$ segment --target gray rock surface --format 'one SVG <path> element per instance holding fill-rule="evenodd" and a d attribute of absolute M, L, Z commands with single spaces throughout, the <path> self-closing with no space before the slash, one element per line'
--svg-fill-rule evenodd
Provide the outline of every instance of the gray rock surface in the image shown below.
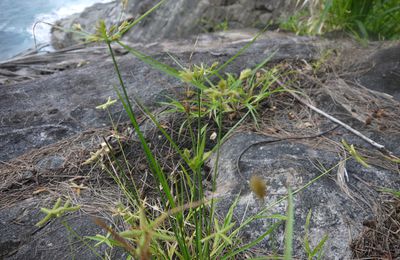
<path fill-rule="evenodd" d="M 295 213 L 294 240 L 294 255 L 300 259 L 308 258 L 304 252 L 304 240 L 306 216 L 311 209 L 312 215 L 309 232 L 311 245 L 315 247 L 325 235 L 329 237 L 324 248 L 324 259 L 352 259 L 350 245 L 353 238 L 359 234 L 363 227 L 363 222 L 374 217 L 375 211 L 379 205 L 378 193 L 372 187 L 386 187 L 396 189 L 400 189 L 400 180 L 398 173 L 376 168 L 364 168 L 355 162 L 350 160 L 345 165 L 349 179 L 346 183 L 347 189 L 343 190 L 337 180 L 338 167 L 332 168 L 344 159 L 330 149 L 323 149 L 322 140 L 315 140 L 310 144 L 302 144 L 300 140 L 292 140 L 272 141 L 279 139 L 271 137 L 263 136 L 252 133 L 240 133 L 229 139 L 221 148 L 221 156 L 218 164 L 217 193 L 221 199 L 218 203 L 219 213 L 223 216 L 229 209 L 236 197 L 240 196 L 234 214 L 238 224 L 265 208 L 269 209 L 261 215 L 286 214 L 287 200 L 276 203 L 287 195 L 287 186 L 295 191 L 305 186 L 324 171 L 320 167 L 333 170 L 311 185 L 294 195 Z M 257 245 L 259 256 L 283 253 L 284 224 Z M 245 228 L 242 234 L 246 241 L 250 242 L 262 235 L 277 221 L 269 218 L 255 220 Z M 250 190 L 249 181 L 254 174 L 260 177 L 267 183 L 267 194 L 263 202 Z M 271 143 L 261 143 L 250 148 L 241 158 L 237 165 L 238 155 L 251 144 L 266 141 Z M 357 143 L 357 138 L 341 133 L 341 137 L 345 137 L 348 142 Z M 236 169 L 238 164 L 241 170 Z"/>
<path fill-rule="evenodd" d="M 57 73 L 44 78 L 15 85 L 8 85 L 2 86 L 0 109 L 0 138 L 4 141 L 0 142 L 0 160 L 7 160 L 15 157 L 33 148 L 39 148 L 91 128 L 108 126 L 110 123 L 107 114 L 95 107 L 106 102 L 108 97 L 117 98 L 113 87 L 119 84 L 110 58 L 100 55 L 94 57 L 85 66 Z M 251 40 L 254 33 L 239 31 L 233 31 L 200 38 L 195 53 L 191 56 L 195 39 L 183 41 L 166 41 L 144 50 L 148 53 L 153 53 L 154 58 L 177 67 L 165 52 L 168 51 L 184 64 L 212 63 L 216 61 L 224 62 L 236 53 L 246 43 Z M 312 38 L 287 36 L 271 33 L 264 36 L 226 69 L 237 73 L 244 68 L 252 67 L 261 62 L 277 50 L 272 60 L 293 59 L 313 59 L 318 58 L 319 52 L 326 43 L 322 41 L 319 42 Z M 153 69 L 139 61 L 130 55 L 122 55 L 118 60 L 120 67 L 129 95 L 135 95 L 141 99 L 144 104 L 153 107 L 168 93 L 176 92 L 180 85 L 179 81 Z M 119 118 L 123 114 L 121 105 L 117 105 L 111 109 L 114 118 Z"/>
<path fill-rule="evenodd" d="M 63 219 L 57 219 L 40 228 L 34 225 L 45 216 L 40 211 L 40 207 L 44 207 L 51 208 L 55 202 L 50 199 L 45 197 L 24 200 L 12 206 L 0 210 L 0 225 L 1 229 L 0 242 L 0 258 L 5 259 L 99 259 L 100 255 L 104 257 L 105 246 L 96 247 L 96 251 L 94 254 L 89 247 L 82 243 L 82 239 L 93 248 L 96 242 L 85 239 L 85 236 L 93 236 L 97 233 L 103 233 L 100 227 L 95 224 L 91 216 L 79 212 L 66 215 Z M 111 254 L 115 258 L 123 257 L 121 253 L 114 250 Z M 77 237 L 66 230 L 70 228 L 81 237 Z M 62 222 L 68 223 L 66 228 Z"/>
<path fill-rule="evenodd" d="M 229 29 L 234 29 L 254 27 L 262 28 L 266 26 L 271 20 L 290 6 L 290 1 L 230 0 L 218 0 L 216 1 L 204 0 L 195 1 L 191 0 L 167 0 L 162 6 L 132 29 L 123 39 L 133 42 L 147 42 L 162 39 L 171 39 L 185 37 L 211 31 L 220 30 L 221 24 L 227 21 L 227 25 Z M 69 29 L 73 24 L 78 23 L 87 31 L 91 32 L 95 32 L 95 26 L 100 19 L 105 19 L 108 25 L 113 24 L 119 24 L 121 21 L 134 19 L 145 13 L 146 11 L 160 1 L 157 0 L 130 0 L 127 7 L 124 11 L 119 1 L 103 4 L 97 4 L 86 9 L 83 13 L 74 15 L 57 22 L 58 26 Z M 64 32 L 54 27 L 52 31 L 52 46 L 57 49 L 73 45 L 81 41 L 79 36 L 70 32 Z"/>
<path fill-rule="evenodd" d="M 379 92 L 383 92 L 392 95 L 396 99 L 400 101 L 400 44 L 398 44 L 388 48 L 378 51 L 370 58 L 366 61 L 364 66 L 369 69 L 358 78 L 358 79 L 361 84 L 366 87 Z"/>

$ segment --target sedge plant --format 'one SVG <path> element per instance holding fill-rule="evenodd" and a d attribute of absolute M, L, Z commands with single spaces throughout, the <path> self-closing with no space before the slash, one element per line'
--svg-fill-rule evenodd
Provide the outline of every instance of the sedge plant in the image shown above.
<path fill-rule="evenodd" d="M 146 259 L 152 253 L 164 258 L 172 254 L 175 257 L 186 259 L 194 258 L 199 259 L 208 258 L 210 254 L 216 257 L 224 252 L 224 247 L 220 247 L 219 241 L 223 241 L 225 246 L 232 246 L 233 241 L 229 234 L 234 224 L 231 221 L 231 216 L 221 225 L 216 217 L 209 210 L 204 202 L 205 196 L 202 183 L 203 179 L 202 173 L 205 157 L 205 147 L 207 132 L 207 124 L 203 125 L 198 115 L 197 132 L 193 134 L 193 146 L 191 151 L 181 150 L 179 147 L 159 124 L 153 115 L 141 104 L 140 100 L 134 98 L 134 103 L 142 108 L 173 146 L 176 151 L 182 158 L 184 162 L 181 166 L 182 171 L 189 181 L 183 185 L 191 185 L 190 198 L 182 198 L 173 194 L 167 177 L 159 162 L 151 150 L 138 124 L 137 116 L 134 112 L 131 99 L 128 95 L 111 44 L 114 42 L 126 48 L 137 57 L 152 66 L 171 75 L 179 78 L 185 81 L 183 73 L 165 65 L 133 49 L 126 46 L 119 41 L 120 37 L 137 22 L 125 23 L 118 27 L 114 26 L 107 30 L 104 20 L 100 21 L 95 34 L 90 36 L 89 40 L 103 41 L 108 47 L 120 85 L 120 89 L 114 88 L 127 114 L 145 153 L 148 165 L 154 177 L 158 191 L 162 199 L 162 207 L 165 212 L 174 212 L 173 216 L 164 217 L 167 223 L 155 220 L 156 224 L 150 219 L 146 215 L 143 203 L 138 194 L 131 196 L 139 216 L 139 228 L 136 232 L 130 233 L 133 237 L 127 237 L 127 232 L 117 232 L 103 224 L 98 223 L 112 235 L 92 237 L 98 241 L 111 245 L 118 245 L 126 249 L 132 255 Z M 172 253 L 165 255 L 154 249 L 164 248 L 172 243 L 176 250 Z M 203 79 L 192 79 L 191 83 L 201 90 L 205 90 Z M 201 101 L 197 103 L 200 112 L 203 105 Z M 118 180 L 119 186 L 125 186 L 124 182 Z M 221 113 L 215 109 L 213 114 L 217 115 Z M 222 102 L 220 98 L 218 107 L 222 107 Z M 182 207 L 183 203 L 187 203 L 188 207 Z M 164 229 L 158 229 L 161 223 Z M 202 95 L 202 91 L 198 91 L 198 95 Z M 136 189 L 129 191 L 137 193 Z M 159 247 L 160 239 L 163 245 Z"/>
<path fill-rule="evenodd" d="M 122 43 L 119 39 L 130 25 L 121 26 L 117 29 L 113 27 L 107 30 L 104 22 L 100 22 L 96 33 L 91 39 L 101 40 L 107 45 L 118 77 L 121 89 L 116 88 L 117 94 L 129 117 L 144 151 L 150 168 L 155 180 L 160 196 L 167 198 L 162 201 L 162 209 L 167 212 L 174 211 L 174 217 L 168 215 L 162 229 L 154 230 L 154 224 L 150 230 L 151 236 L 159 239 L 141 238 L 147 243 L 139 242 L 142 240 L 128 240 L 125 233 L 118 233 L 109 228 L 106 230 L 112 235 L 107 238 L 103 237 L 94 238 L 110 245 L 120 245 L 132 254 L 138 255 L 138 252 L 134 253 L 128 245 L 134 244 L 139 250 L 149 254 L 155 254 L 165 259 L 167 255 L 184 259 L 218 258 L 224 255 L 229 248 L 233 248 L 238 232 L 230 232 L 235 226 L 232 215 L 235 204 L 233 204 L 230 212 L 221 224 L 214 213 L 215 207 L 214 199 L 207 200 L 203 187 L 203 166 L 210 153 L 205 150 L 208 125 L 202 122 L 204 108 L 210 117 L 214 119 L 221 130 L 223 113 L 248 108 L 248 114 L 252 114 L 255 118 L 257 106 L 274 92 L 269 89 L 276 75 L 275 71 L 269 75 L 255 75 L 258 70 L 244 70 L 238 78 L 230 74 L 223 80 L 217 70 L 226 67 L 227 63 L 217 68 L 217 64 L 208 69 L 203 66 L 196 67 L 196 71 L 184 70 L 180 71 L 161 63 Z M 188 180 L 182 185 L 189 186 L 189 197 L 175 196 L 172 192 L 165 173 L 150 148 L 141 131 L 117 63 L 111 44 L 113 42 L 119 44 L 140 59 L 153 67 L 193 85 L 196 89 L 196 99 L 194 103 L 197 108 L 193 121 L 196 125 L 196 131 L 192 131 L 192 149 L 183 150 L 175 143 L 169 135 L 159 124 L 154 116 L 134 97 L 134 103 L 142 108 L 182 158 L 181 171 L 185 176 L 181 180 Z M 141 223 L 153 223 L 152 219 L 147 219 L 143 204 L 137 196 L 132 196 L 137 199 L 135 205 L 139 208 Z M 221 78 L 220 82 L 215 86 L 208 77 L 208 73 Z M 168 253 L 163 255 L 156 249 L 165 248 L 174 248 L 173 252 L 167 249 Z M 229 109 L 224 106 L 225 101 L 222 97 L 231 97 Z M 220 129 L 218 134 L 217 156 L 220 142 L 222 139 Z M 229 254 L 233 256 L 243 251 L 233 251 Z M 139 224 L 143 229 L 148 230 L 147 225 Z M 184 202 L 190 205 L 183 209 Z M 147 234 L 137 230 L 136 234 Z M 106 242 L 113 238 L 114 243 Z M 219 90 L 221 95 L 214 93 Z M 250 92 L 257 93 L 248 96 Z M 246 93 L 244 87 L 248 88 Z M 274 228 L 267 231 L 272 232 Z"/>
<path fill-rule="evenodd" d="M 119 231 L 100 220 L 96 221 L 108 234 L 88 237 L 99 245 L 104 243 L 109 247 L 121 247 L 129 253 L 131 258 L 149 259 L 153 256 L 159 259 L 233 259 L 242 253 L 258 244 L 286 221 L 286 226 L 284 259 L 290 259 L 293 251 L 293 232 L 294 214 L 293 195 L 301 191 L 326 174 L 328 171 L 315 178 L 303 187 L 286 196 L 240 223 L 235 223 L 234 210 L 238 203 L 239 197 L 234 201 L 222 220 L 215 213 L 215 199 L 206 195 L 203 185 L 205 160 L 209 158 L 211 152 L 215 152 L 216 158 L 212 185 L 215 189 L 215 177 L 218 166 L 219 150 L 221 144 L 230 132 L 224 135 L 222 129 L 224 123 L 232 114 L 239 118 L 234 127 L 241 123 L 249 114 L 257 122 L 257 111 L 263 102 L 273 94 L 284 90 L 274 86 L 279 76 L 279 68 L 264 69 L 264 65 L 269 61 L 270 56 L 253 69 L 245 69 L 238 75 L 220 73 L 256 40 L 258 35 L 222 65 L 215 63 L 210 66 L 199 65 L 188 68 L 177 69 L 162 63 L 120 41 L 121 37 L 132 27 L 161 5 L 164 1 L 160 2 L 136 20 L 107 28 L 104 21 L 100 21 L 94 34 L 88 36 L 88 40 L 102 42 L 107 46 L 119 81 L 119 87 L 115 87 L 115 91 L 127 114 L 145 155 L 148 167 L 152 174 L 161 202 L 159 216 L 150 213 L 149 205 L 140 195 L 134 181 L 124 169 L 129 167 L 126 161 L 126 167 L 121 164 L 109 143 L 105 139 L 102 151 L 88 159 L 87 163 L 107 158 L 108 164 L 102 164 L 104 168 L 114 179 L 128 199 L 129 205 L 119 207 L 116 215 L 122 218 L 130 228 Z M 173 100 L 168 104 L 173 111 L 186 114 L 191 138 L 191 148 L 182 149 L 150 111 L 134 96 L 129 96 L 114 53 L 113 44 L 117 44 L 126 49 L 137 58 L 154 68 L 180 80 L 190 85 L 194 94 L 188 94 L 187 99 L 183 101 Z M 138 117 L 133 108 L 133 104 L 140 108 L 167 140 L 181 160 L 178 166 L 181 177 L 177 183 L 172 183 L 146 139 L 138 122 Z M 264 215 L 269 208 L 287 199 L 288 205 L 286 216 L 278 215 L 272 216 L 280 221 L 272 225 L 257 238 L 246 244 L 240 243 L 239 232 L 254 220 L 271 217 Z M 217 126 L 217 143 L 213 149 L 205 148 L 211 123 L 204 119 L 211 119 Z M 98 108 L 107 110 L 114 102 L 109 100 L 105 105 Z"/>

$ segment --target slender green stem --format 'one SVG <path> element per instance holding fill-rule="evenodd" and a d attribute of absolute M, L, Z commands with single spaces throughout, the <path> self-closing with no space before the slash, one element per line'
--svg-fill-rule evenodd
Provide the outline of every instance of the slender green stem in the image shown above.
<path fill-rule="evenodd" d="M 109 40 L 106 40 L 107 45 L 112 58 L 113 64 L 119 80 L 121 87 L 123 91 L 123 95 L 117 91 L 117 94 L 123 105 L 125 110 L 127 113 L 141 143 L 150 167 L 152 172 L 155 176 L 156 181 L 158 182 L 157 187 L 160 195 L 165 193 L 167 200 L 162 195 L 161 198 L 165 208 L 168 208 L 168 203 L 171 208 L 175 208 L 176 204 L 173 197 L 165 175 L 162 170 L 158 162 L 153 155 L 146 141 L 140 128 L 132 108 L 132 106 L 127 93 L 126 88 L 124 83 L 113 51 Z M 185 242 L 185 234 L 183 222 L 183 217 L 182 213 L 177 215 L 177 226 L 171 223 L 177 238 L 180 249 L 181 248 L 182 252 L 185 257 L 189 258 L 189 254 L 187 246 Z M 162 189 L 163 190 L 159 189 L 161 184 Z"/>
<path fill-rule="evenodd" d="M 172 207 L 175 207 L 175 203 L 170 190 L 169 186 L 165 177 L 158 163 L 154 157 L 145 139 L 134 114 L 130 100 L 126 90 L 125 84 L 124 83 L 113 51 L 110 42 L 106 42 L 108 47 L 111 55 L 114 66 L 116 72 L 123 92 L 123 96 L 119 95 L 120 99 L 124 106 L 124 107 L 128 114 L 131 122 L 134 127 L 135 131 L 137 134 L 148 159 L 150 168 L 151 168 L 153 173 L 157 176 L 158 180 L 162 186 L 169 202 Z M 166 203 L 164 200 L 164 204 L 166 207 Z"/>
<path fill-rule="evenodd" d="M 73 229 L 70 227 L 66 221 L 62 220 L 61 222 L 67 230 L 67 231 L 78 239 L 88 248 L 100 259 L 103 257 L 98 253 L 96 249 L 94 248 Z"/>

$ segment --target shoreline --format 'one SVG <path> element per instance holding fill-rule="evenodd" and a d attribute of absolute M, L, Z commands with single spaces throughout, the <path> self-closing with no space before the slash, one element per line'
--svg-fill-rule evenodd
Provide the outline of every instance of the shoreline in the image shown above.
<path fill-rule="evenodd" d="M 16 18 L 20 19 L 18 23 L 8 28 L 8 27 L 11 22 L 11 18 L 3 18 L 1 21 L 2 29 L 0 29 L 0 33 L 7 34 L 13 28 L 14 32 L 9 35 L 6 41 L 3 37 L 3 48 L 0 48 L 2 54 L 0 57 L 0 62 L 4 62 L 10 60 L 29 54 L 36 52 L 50 52 L 55 50 L 52 45 L 52 24 L 56 24 L 61 20 L 80 15 L 87 9 L 97 4 L 110 3 L 115 0 L 72 0 L 62 3 L 50 4 L 45 8 L 39 7 L 41 2 L 38 0 L 30 3 L 34 8 L 23 18 Z M 26 4 L 21 4 L 9 9 L 5 9 L 5 12 L 9 12 L 13 16 L 18 8 L 24 8 Z M 5 2 L 3 8 L 7 6 L 8 2 Z"/>

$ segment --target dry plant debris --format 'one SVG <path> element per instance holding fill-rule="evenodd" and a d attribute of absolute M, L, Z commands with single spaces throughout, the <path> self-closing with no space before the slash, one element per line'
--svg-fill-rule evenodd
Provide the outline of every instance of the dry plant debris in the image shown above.
<path fill-rule="evenodd" d="M 400 198 L 393 197 L 391 198 L 387 198 L 382 204 L 374 218 L 363 222 L 364 229 L 359 237 L 354 240 L 351 246 L 353 251 L 353 257 L 357 259 L 382 259 L 389 260 L 400 259 Z"/>

